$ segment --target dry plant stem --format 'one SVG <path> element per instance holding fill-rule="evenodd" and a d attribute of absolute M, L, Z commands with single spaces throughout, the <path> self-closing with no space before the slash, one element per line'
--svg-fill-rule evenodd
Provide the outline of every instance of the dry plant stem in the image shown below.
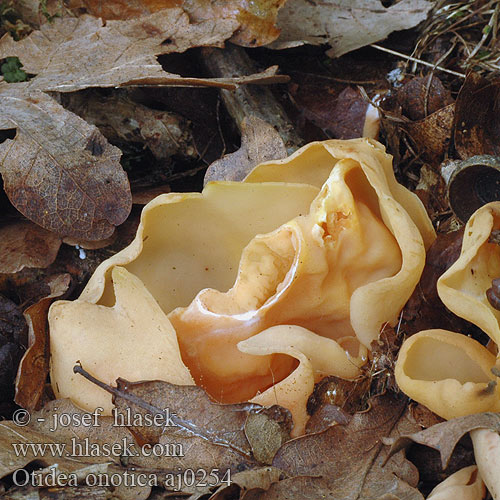
<path fill-rule="evenodd" d="M 241 133 L 242 123 L 245 117 L 253 115 L 272 125 L 279 133 L 285 143 L 289 155 L 305 142 L 295 133 L 294 127 L 281 106 L 276 100 L 269 89 L 258 85 L 246 85 L 238 88 L 234 91 L 221 90 L 222 99 L 229 113 L 235 121 Z M 224 50 L 208 48 L 202 49 L 202 60 L 211 75 L 218 77 L 225 75 L 237 76 L 247 74 L 254 70 L 253 65 L 243 48 L 228 44 Z"/>
<path fill-rule="evenodd" d="M 452 70 L 447 69 L 438 65 L 430 63 L 402 53 L 374 44 L 370 45 L 370 46 L 379 50 L 417 63 L 435 69 L 457 76 L 461 78 L 465 78 L 465 74 L 460 73 Z"/>
<path fill-rule="evenodd" d="M 127 392 L 111 386 L 99 380 L 86 371 L 81 365 L 75 365 L 73 368 L 74 373 L 82 375 L 86 379 L 116 397 L 122 398 L 154 415 L 165 415 L 165 410 L 158 408 L 132 393 Z M 191 422 L 183 419 L 172 413 L 169 416 L 169 420 L 180 429 L 188 434 L 189 436 L 201 438 L 211 443 L 229 448 L 238 453 L 248 458 L 252 458 L 252 456 L 244 450 L 236 446 L 229 442 L 222 439 L 208 429 L 202 429 Z"/>

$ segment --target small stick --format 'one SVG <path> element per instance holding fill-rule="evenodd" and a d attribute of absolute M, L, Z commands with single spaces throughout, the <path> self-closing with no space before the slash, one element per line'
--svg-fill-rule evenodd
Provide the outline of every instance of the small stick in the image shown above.
<path fill-rule="evenodd" d="M 73 372 L 82 376 L 94 384 L 117 397 L 124 399 L 154 415 L 158 414 L 165 415 L 165 411 L 160 409 L 155 406 L 150 404 L 132 393 L 132 394 L 111 386 L 99 380 L 86 371 L 79 363 L 73 367 Z M 169 416 L 169 420 L 175 424 L 179 428 L 193 436 L 199 437 L 211 443 L 229 448 L 249 458 L 252 458 L 252 454 L 229 442 L 218 437 L 216 433 L 208 430 L 201 429 L 191 422 L 182 419 L 172 412 Z"/>
<path fill-rule="evenodd" d="M 417 63 L 425 66 L 433 68 L 465 79 L 467 75 L 451 70 L 447 69 L 441 66 L 430 63 L 402 53 L 380 46 L 376 44 L 371 44 L 370 46 L 384 52 L 390 53 L 391 54 Z"/>

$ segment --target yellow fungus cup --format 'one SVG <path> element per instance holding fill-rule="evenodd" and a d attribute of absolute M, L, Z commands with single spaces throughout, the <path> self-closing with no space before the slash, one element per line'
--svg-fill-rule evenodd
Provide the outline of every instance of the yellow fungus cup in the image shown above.
<path fill-rule="evenodd" d="M 419 280 L 425 262 L 425 251 L 436 235 L 419 199 L 395 181 L 390 157 L 376 140 L 363 139 L 347 141 L 327 141 L 309 144 L 287 159 L 258 165 L 243 182 L 217 182 L 208 184 L 202 193 L 160 195 L 144 208 L 136 237 L 129 246 L 100 265 L 77 301 L 56 301 L 49 311 L 52 386 L 57 397 L 68 397 L 86 410 L 100 406 L 111 411 L 111 397 L 71 371 L 77 360 L 96 377 L 112 385 L 119 376 L 133 380 L 161 379 L 178 384 L 195 384 L 204 388 L 214 400 L 225 403 L 252 400 L 266 405 L 281 404 L 293 412 L 295 436 L 303 431 L 307 420 L 306 403 L 315 383 L 328 374 L 350 379 L 357 377 L 371 344 L 385 323 L 394 323 Z"/>
<path fill-rule="evenodd" d="M 474 340 L 458 333 L 441 330 L 427 330 L 412 336 L 403 343 L 395 369 L 396 379 L 401 390 L 439 415 L 447 419 L 485 411 L 500 411 L 500 389 L 491 370 L 498 361 L 489 350 Z M 500 201 L 481 206 L 471 217 L 465 227 L 461 252 L 459 258 L 439 279 L 437 285 L 438 294 L 448 309 L 482 329 L 498 346 L 500 339 L 500 312 L 489 303 L 485 292 L 491 287 L 493 279 L 500 277 L 500 245 L 490 240 L 491 232 L 500 229 Z"/>

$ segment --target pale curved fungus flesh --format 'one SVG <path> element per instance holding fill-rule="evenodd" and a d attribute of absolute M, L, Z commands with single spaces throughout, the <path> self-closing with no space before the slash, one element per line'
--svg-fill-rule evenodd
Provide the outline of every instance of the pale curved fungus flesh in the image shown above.
<path fill-rule="evenodd" d="M 493 280 L 500 277 L 500 245 L 491 238 L 495 231 L 500 230 L 500 202 L 492 202 L 478 209 L 471 217 L 465 227 L 461 252 L 457 261 L 439 278 L 437 286 L 438 294 L 445 305 L 456 314 L 481 328 L 496 344 L 500 346 L 500 311 L 491 305 L 486 294 L 487 290 L 491 288 Z"/>
<path fill-rule="evenodd" d="M 257 166 L 243 183 L 219 182 L 208 184 L 202 193 L 161 195 L 145 207 L 136 237 L 130 246 L 101 264 L 76 302 L 57 302 L 49 313 L 52 359 L 52 382 L 57 396 L 71 397 L 77 404 L 92 406 L 92 397 L 83 393 L 89 388 L 60 384 L 76 359 L 99 370 L 91 350 L 100 351 L 99 364 L 109 360 L 107 378 L 126 376 L 114 362 L 113 350 L 108 342 L 112 323 L 93 321 L 94 311 L 123 310 L 122 297 L 110 277 L 119 265 L 159 303 L 154 320 L 161 325 L 169 323 L 175 333 L 182 359 L 177 359 L 181 373 L 187 373 L 218 402 L 238 402 L 254 398 L 287 406 L 295 417 L 296 429 L 303 429 L 305 404 L 315 382 L 325 375 L 355 378 L 366 359 L 367 350 L 385 323 L 393 323 L 419 280 L 425 259 L 425 249 L 434 239 L 432 226 L 419 199 L 395 181 L 390 158 L 376 141 L 362 139 L 349 141 L 327 141 L 306 146 L 287 159 Z M 83 349 L 82 342 L 70 340 L 91 329 L 93 348 Z M 148 363 L 143 363 L 131 379 L 151 379 Z M 137 343 L 142 343 L 143 330 L 138 324 Z M 77 317 L 81 327 L 77 332 L 70 327 Z M 332 353 L 331 363 L 324 359 L 322 351 Z M 264 395 L 272 387 L 275 401 Z M 294 383 L 299 388 L 292 398 Z M 168 376 L 156 377 L 171 382 Z M 159 310 L 165 318 L 156 317 Z"/>
<path fill-rule="evenodd" d="M 423 404 L 440 416 L 446 419 L 487 411 L 500 411 L 500 401 L 498 389 L 494 382 L 495 378 L 490 369 L 495 365 L 495 356 L 477 341 L 464 335 L 439 329 L 421 331 L 407 339 L 401 347 L 395 369 L 396 380 L 402 391 L 413 399 Z"/>

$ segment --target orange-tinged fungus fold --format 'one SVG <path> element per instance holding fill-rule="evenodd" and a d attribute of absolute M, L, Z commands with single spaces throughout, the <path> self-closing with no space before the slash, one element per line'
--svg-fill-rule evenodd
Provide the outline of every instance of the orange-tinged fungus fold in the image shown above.
<path fill-rule="evenodd" d="M 145 206 L 136 237 L 129 246 L 100 265 L 77 301 L 54 303 L 49 314 L 52 360 L 52 383 L 57 397 L 69 397 L 86 409 L 112 404 L 107 394 L 72 375 L 72 366 L 78 360 L 95 376 L 111 384 L 119 376 L 134 380 L 156 378 L 179 384 L 197 383 L 217 401 L 225 403 L 251 400 L 265 405 L 280 404 L 293 412 L 295 436 L 303 432 L 307 420 L 306 403 L 315 383 L 328 374 L 350 379 L 357 377 L 371 344 L 385 323 L 394 323 L 421 276 L 426 250 L 436 235 L 419 199 L 395 181 L 390 157 L 376 140 L 361 140 L 312 142 L 287 159 L 258 165 L 243 182 L 217 182 L 208 184 L 203 193 L 165 194 Z M 130 348 L 123 348 L 123 357 L 136 370 L 132 373 L 114 358 L 122 341 L 139 344 L 140 360 Z M 153 358 L 163 349 L 171 353 L 151 371 L 146 352 Z M 128 279 L 134 286 L 124 284 Z"/>

